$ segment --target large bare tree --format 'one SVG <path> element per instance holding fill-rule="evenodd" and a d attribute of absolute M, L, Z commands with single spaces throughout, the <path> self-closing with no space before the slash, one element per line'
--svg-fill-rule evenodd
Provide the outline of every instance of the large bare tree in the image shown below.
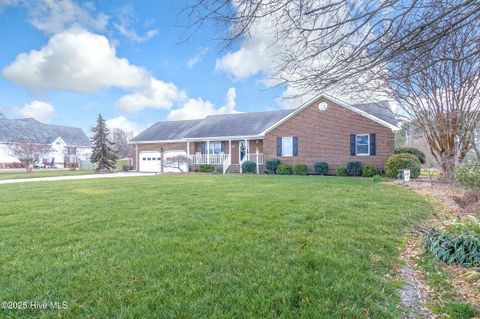
<path fill-rule="evenodd" d="M 134 150 L 133 145 L 129 144 L 130 141 L 133 137 L 133 133 L 124 130 L 119 128 L 114 128 L 111 132 L 111 139 L 114 144 L 114 148 L 119 158 L 134 158 Z"/>
<path fill-rule="evenodd" d="M 395 58 L 394 64 L 398 66 L 389 79 L 389 92 L 393 98 L 399 101 L 406 116 L 424 135 L 432 154 L 439 164 L 445 176 L 448 177 L 455 163 L 462 162 L 474 142 L 475 131 L 480 123 L 480 62 L 479 55 L 480 43 L 479 39 L 480 31 L 480 22 L 473 22 L 461 29 L 452 31 L 448 36 L 440 39 L 433 49 L 425 53 L 421 48 L 412 51 L 409 55 Z M 438 57 L 447 57 L 439 62 Z"/>
<path fill-rule="evenodd" d="M 299 1 L 289 0 L 196 0 L 184 9 L 190 30 L 196 30 L 210 21 L 214 22 L 221 39 L 228 45 L 250 38 L 256 34 L 261 33 L 268 39 L 268 45 L 280 48 L 272 51 L 272 62 L 269 73 L 273 85 L 287 84 L 303 94 L 316 93 L 332 88 L 338 88 L 352 92 L 364 91 L 368 86 L 372 91 L 385 84 L 386 76 L 393 74 L 386 69 L 403 67 L 389 63 L 399 57 L 412 58 L 412 52 L 421 57 L 436 49 L 440 41 L 451 33 L 468 25 L 473 21 L 480 19 L 480 1 L 474 0 L 306 0 Z M 436 56 L 432 63 L 440 63 L 449 57 L 443 54 Z M 414 64 L 415 72 L 421 71 L 426 65 Z"/>
<path fill-rule="evenodd" d="M 35 165 L 39 160 L 47 155 L 51 150 L 51 146 L 34 142 L 30 140 L 22 140 L 10 143 L 8 146 L 10 155 L 16 158 L 28 172 L 32 171 Z"/>

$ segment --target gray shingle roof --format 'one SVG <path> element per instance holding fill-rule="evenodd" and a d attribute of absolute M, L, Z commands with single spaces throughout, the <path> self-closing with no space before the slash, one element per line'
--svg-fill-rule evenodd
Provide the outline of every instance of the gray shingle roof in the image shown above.
<path fill-rule="evenodd" d="M 387 101 L 382 101 L 384 102 L 371 103 L 353 104 L 352 106 L 360 110 L 370 114 L 388 123 L 397 126 L 397 121 L 395 115 L 391 109 Z"/>
<path fill-rule="evenodd" d="M 61 137 L 64 142 L 68 145 L 75 146 L 91 146 L 91 142 L 82 129 L 78 128 L 56 125 L 42 123 L 32 118 L 18 119 L 6 119 L 0 118 L 0 143 L 13 142 L 21 140 L 29 140 L 37 143 L 46 144 L 51 144 L 56 138 Z"/>
<path fill-rule="evenodd" d="M 266 129 L 293 111 L 294 110 L 279 110 L 277 111 L 259 112 L 241 113 L 209 116 L 204 119 L 198 120 L 173 121 L 159 122 L 156 123 L 134 138 L 132 141 L 148 141 L 179 140 L 185 138 L 192 138 L 230 136 L 241 136 L 258 135 Z"/>
<path fill-rule="evenodd" d="M 218 137 L 227 136 L 252 136 L 259 135 L 267 129 L 291 113 L 296 109 L 274 111 L 241 113 L 208 116 L 204 119 L 198 120 L 173 121 L 159 122 L 156 123 L 134 138 L 132 142 L 151 141 L 180 140 L 186 138 Z M 394 113 L 390 109 L 387 102 L 379 103 L 354 104 L 353 107 L 368 113 L 390 124 L 397 125 Z"/>
<path fill-rule="evenodd" d="M 188 137 L 188 133 L 190 133 L 195 127 L 195 126 L 203 120 L 185 120 L 181 121 L 173 121 L 157 122 L 131 140 L 134 141 L 152 141 L 175 140 L 179 140 Z"/>

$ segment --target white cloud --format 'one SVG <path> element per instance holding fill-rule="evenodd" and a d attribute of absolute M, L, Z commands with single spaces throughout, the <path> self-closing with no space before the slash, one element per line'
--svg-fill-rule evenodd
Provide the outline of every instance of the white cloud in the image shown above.
<path fill-rule="evenodd" d="M 9 6 L 14 6 L 18 5 L 19 1 L 20 0 L 0 0 L 0 14 L 3 10 L 3 9 Z"/>
<path fill-rule="evenodd" d="M 71 0 L 39 0 L 26 2 L 29 10 L 31 24 L 38 29 L 47 33 L 58 33 L 75 26 L 76 27 L 81 27 L 89 30 L 102 31 L 104 30 L 108 22 L 109 17 L 102 13 L 94 14 L 94 7 L 91 3 L 86 3 L 81 6 Z"/>
<path fill-rule="evenodd" d="M 171 111 L 167 116 L 167 120 L 176 120 L 199 119 L 204 118 L 209 115 L 228 114 L 238 112 L 235 110 L 236 104 L 236 92 L 235 88 L 230 88 L 226 94 L 225 105 L 217 109 L 216 109 L 212 102 L 198 98 L 195 99 L 193 98 L 188 99 L 182 106 L 182 107 Z"/>
<path fill-rule="evenodd" d="M 187 65 L 190 69 L 204 58 L 204 56 L 208 53 L 209 49 L 209 48 L 204 47 L 196 50 L 196 53 L 188 60 Z"/>
<path fill-rule="evenodd" d="M 272 29 L 267 21 L 263 21 L 252 27 L 252 36 L 248 37 L 243 41 L 239 50 L 233 52 L 229 52 L 225 55 L 216 61 L 216 70 L 225 71 L 229 73 L 237 80 L 241 80 L 262 72 L 268 72 L 272 68 L 272 64 L 277 53 L 281 49 L 281 45 L 275 43 L 274 38 L 267 30 L 271 30 Z"/>
<path fill-rule="evenodd" d="M 144 35 L 140 35 L 132 26 L 136 21 L 135 14 L 132 4 L 124 6 L 120 9 L 118 17 L 119 22 L 114 24 L 115 29 L 119 32 L 124 36 L 133 41 L 141 43 L 149 40 L 158 34 L 158 29 L 150 29 L 146 31 Z M 145 25 L 151 25 L 151 20 L 147 20 Z"/>
<path fill-rule="evenodd" d="M 132 135 L 138 135 L 141 130 L 140 126 L 136 123 L 128 120 L 125 116 L 120 116 L 113 118 L 106 121 L 106 124 L 109 129 L 114 129 L 116 128 L 124 130 L 126 132 L 130 132 L 134 134 Z"/>
<path fill-rule="evenodd" d="M 185 98 L 186 94 L 178 89 L 173 83 L 167 83 L 150 77 L 149 84 L 139 91 L 129 94 L 123 96 L 117 101 L 116 105 L 119 110 L 125 112 L 134 112 L 139 111 L 145 108 L 168 109 L 172 107 L 174 101 L 180 100 Z"/>
<path fill-rule="evenodd" d="M 105 88 L 116 87 L 132 92 L 121 97 L 116 104 L 121 111 L 138 111 L 144 108 L 170 108 L 174 101 L 184 98 L 185 94 L 172 83 L 167 83 L 156 79 L 143 68 L 130 64 L 127 59 L 117 57 L 115 48 L 111 45 L 106 37 L 81 29 L 71 29 L 52 36 L 46 45 L 39 50 L 32 50 L 27 53 L 22 53 L 17 56 L 14 62 L 3 69 L 3 76 L 14 83 L 25 87 L 33 93 L 38 93 L 50 89 L 68 90 L 85 93 L 93 93 Z"/>
<path fill-rule="evenodd" d="M 12 108 L 12 112 L 17 115 L 23 117 L 30 118 L 34 118 L 42 122 L 50 122 L 54 115 L 54 107 L 50 104 L 43 101 L 35 100 L 27 104 L 22 107 L 16 107 Z"/>
<path fill-rule="evenodd" d="M 48 43 L 39 50 L 32 50 L 27 53 L 22 53 L 17 56 L 14 62 L 2 70 L 5 78 L 34 92 L 43 91 L 50 88 L 89 93 L 95 92 L 101 89 L 111 87 L 118 87 L 130 89 L 140 87 L 149 80 L 150 75 L 142 68 L 130 64 L 127 59 L 117 57 L 115 49 L 104 36 L 91 33 L 82 29 L 72 29 L 55 35 L 49 39 Z"/>

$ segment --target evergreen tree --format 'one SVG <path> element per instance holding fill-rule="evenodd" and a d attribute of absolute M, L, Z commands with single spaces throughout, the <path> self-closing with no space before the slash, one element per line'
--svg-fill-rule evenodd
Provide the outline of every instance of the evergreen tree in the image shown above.
<path fill-rule="evenodd" d="M 92 141 L 93 147 L 91 158 L 91 162 L 97 164 L 97 171 L 110 170 L 115 168 L 117 157 L 117 155 L 113 148 L 114 143 L 109 140 L 109 131 L 107 127 L 104 119 L 100 113 L 97 119 L 97 125 L 90 130 L 94 133 Z"/>

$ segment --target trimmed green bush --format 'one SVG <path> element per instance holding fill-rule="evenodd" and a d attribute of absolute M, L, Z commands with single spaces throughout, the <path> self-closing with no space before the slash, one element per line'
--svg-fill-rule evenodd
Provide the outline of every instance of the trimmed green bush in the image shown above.
<path fill-rule="evenodd" d="M 346 168 L 342 166 L 343 167 L 337 167 L 336 171 L 336 175 L 339 176 L 347 176 L 347 172 Z"/>
<path fill-rule="evenodd" d="M 324 162 L 318 162 L 314 164 L 314 170 L 316 174 L 321 175 L 327 175 L 328 171 L 328 163 Z"/>
<path fill-rule="evenodd" d="M 280 160 L 276 159 L 270 159 L 265 162 L 265 173 L 270 174 L 275 174 L 278 166 L 281 163 Z"/>
<path fill-rule="evenodd" d="M 283 175 L 291 175 L 292 173 L 292 167 L 290 165 L 286 164 L 280 164 L 277 166 L 276 173 L 276 174 Z"/>
<path fill-rule="evenodd" d="M 480 163 L 476 162 L 472 163 L 466 163 L 458 165 L 454 168 L 453 178 L 456 183 L 462 186 L 470 188 L 480 188 Z"/>
<path fill-rule="evenodd" d="M 372 177 L 376 175 L 380 175 L 380 170 L 377 168 L 371 165 L 367 165 L 362 168 L 362 176 L 365 177 Z"/>
<path fill-rule="evenodd" d="M 211 173 L 215 171 L 215 166 L 210 164 L 201 164 L 199 167 L 199 172 L 206 173 Z"/>
<path fill-rule="evenodd" d="M 382 177 L 379 175 L 375 175 L 375 177 L 374 175 L 372 179 L 373 181 L 373 182 L 377 183 L 382 181 Z"/>
<path fill-rule="evenodd" d="M 445 233 L 437 231 L 432 231 L 423 237 L 423 245 L 425 250 L 435 255 L 437 258 L 446 263 L 455 263 L 471 267 L 476 267 L 480 266 L 480 236 L 471 234 L 463 234 Z"/>
<path fill-rule="evenodd" d="M 242 172 L 245 173 L 256 173 L 256 170 L 257 166 L 255 162 L 249 161 L 244 161 L 242 164 Z"/>
<path fill-rule="evenodd" d="M 400 154 L 395 154 L 391 156 L 386 160 L 385 165 L 385 173 L 387 177 L 398 178 L 402 174 L 401 170 L 408 169 L 411 171 L 411 178 L 417 178 L 420 174 L 420 169 L 421 165 L 420 161 L 417 156 L 407 153 L 398 153 Z"/>
<path fill-rule="evenodd" d="M 424 152 L 416 148 L 412 147 L 400 147 L 395 150 L 395 154 L 406 154 L 404 153 L 415 155 L 419 160 L 421 164 L 425 164 L 426 156 Z"/>
<path fill-rule="evenodd" d="M 294 167 L 295 176 L 296 175 L 306 175 L 308 170 L 308 169 L 307 165 L 298 163 Z"/>
<path fill-rule="evenodd" d="M 347 163 L 346 167 L 347 175 L 350 176 L 361 176 L 362 174 L 362 163 L 358 161 L 351 161 Z"/>

